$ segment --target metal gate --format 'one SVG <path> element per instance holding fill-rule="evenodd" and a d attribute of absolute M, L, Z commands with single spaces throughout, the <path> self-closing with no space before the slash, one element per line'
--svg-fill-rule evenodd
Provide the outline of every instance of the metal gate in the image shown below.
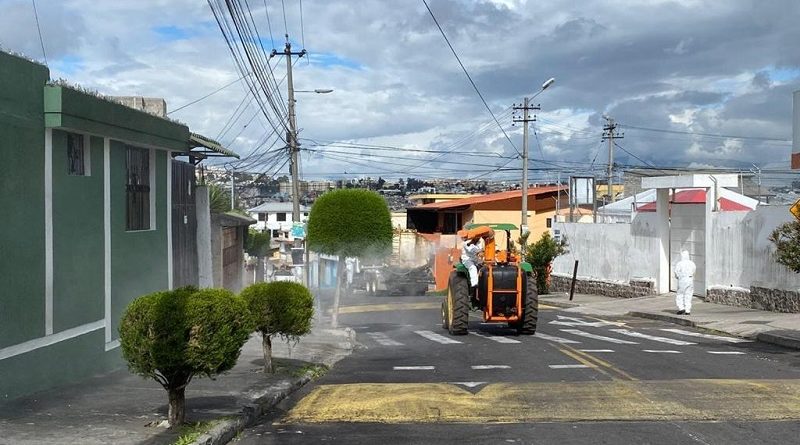
<path fill-rule="evenodd" d="M 197 225 L 195 195 L 196 182 L 194 165 L 172 159 L 172 234 L 173 278 L 174 288 L 189 285 L 198 286 L 199 282 L 198 271 L 197 236 Z"/>
<path fill-rule="evenodd" d="M 674 275 L 674 266 L 680 259 L 680 250 L 688 250 L 691 259 L 696 265 L 696 271 L 694 277 L 694 295 L 705 296 L 706 291 L 705 274 L 705 204 L 687 204 L 671 203 L 670 235 L 670 291 L 677 291 L 677 282 Z"/>

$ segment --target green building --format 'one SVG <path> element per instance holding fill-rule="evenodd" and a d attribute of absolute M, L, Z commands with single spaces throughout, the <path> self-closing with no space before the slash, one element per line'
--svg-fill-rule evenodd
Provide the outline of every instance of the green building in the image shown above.
<path fill-rule="evenodd" d="M 0 400 L 16 397 L 123 366 L 118 342 L 118 328 L 123 309 L 138 295 L 173 287 L 173 171 L 175 155 L 194 155 L 191 149 L 198 146 L 231 155 L 212 141 L 190 133 L 187 126 L 65 86 L 49 85 L 49 70 L 43 66 L 0 51 L 0 239 Z"/>

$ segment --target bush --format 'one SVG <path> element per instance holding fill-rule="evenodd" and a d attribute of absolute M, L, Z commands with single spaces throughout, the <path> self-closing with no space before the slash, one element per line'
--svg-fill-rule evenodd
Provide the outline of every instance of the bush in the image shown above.
<path fill-rule="evenodd" d="M 127 307 L 120 324 L 120 342 L 123 355 L 132 373 L 155 379 L 169 394 L 169 426 L 181 425 L 185 418 L 185 389 L 195 375 L 213 377 L 232 368 L 235 364 L 241 349 L 253 328 L 253 322 L 244 301 L 227 290 L 217 289 L 198 290 L 192 287 L 186 287 L 175 290 L 152 293 L 138 298 Z"/>
<path fill-rule="evenodd" d="M 549 278 L 552 262 L 556 257 L 568 252 L 566 236 L 559 241 L 554 240 L 549 232 L 544 232 L 539 240 L 532 244 L 524 244 L 528 237 L 522 238 L 524 256 L 525 260 L 531 264 L 536 280 L 538 294 L 545 294 L 549 293 Z"/>
<path fill-rule="evenodd" d="M 783 224 L 775 229 L 771 234 L 769 238 L 776 246 L 776 251 L 774 255 L 777 262 L 784 265 L 791 270 L 800 274 L 800 222 L 795 221 Z"/>
<path fill-rule="evenodd" d="M 313 314 L 313 296 L 305 286 L 297 283 L 281 281 L 266 283 L 256 283 L 244 289 L 241 294 L 253 317 L 256 328 L 262 335 L 262 343 L 265 363 L 264 372 L 273 373 L 272 356 L 272 336 L 279 335 L 286 340 L 296 340 L 310 331 Z"/>

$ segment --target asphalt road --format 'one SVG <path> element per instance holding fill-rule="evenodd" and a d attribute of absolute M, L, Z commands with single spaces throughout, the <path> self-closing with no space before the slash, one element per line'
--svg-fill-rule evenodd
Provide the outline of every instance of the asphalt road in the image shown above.
<path fill-rule="evenodd" d="M 716 335 L 691 328 L 637 318 L 603 319 L 574 315 L 555 308 L 541 307 L 537 336 L 518 336 L 502 326 L 481 324 L 478 312 L 472 315 L 469 336 L 450 337 L 441 327 L 437 297 L 380 298 L 357 295 L 346 300 L 340 323 L 355 328 L 361 347 L 327 374 L 280 404 L 277 410 L 259 425 L 244 432 L 237 441 L 242 444 L 299 443 L 323 442 L 357 444 L 394 443 L 427 443 L 692 444 L 796 444 L 800 428 L 800 352 Z"/>

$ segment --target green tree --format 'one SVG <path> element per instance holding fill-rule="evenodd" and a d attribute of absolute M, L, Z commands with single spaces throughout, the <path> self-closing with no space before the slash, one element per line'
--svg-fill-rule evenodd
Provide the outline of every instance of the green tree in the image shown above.
<path fill-rule="evenodd" d="M 122 318 L 119 330 L 122 353 L 131 372 L 157 381 L 168 393 L 170 426 L 181 425 L 185 419 L 185 388 L 195 376 L 213 377 L 232 368 L 236 363 L 241 349 L 253 328 L 253 322 L 244 300 L 224 289 L 208 289 L 198 290 L 192 287 L 185 287 L 178 290 L 158 292 L 139 297 L 129 304 Z"/>
<path fill-rule="evenodd" d="M 265 366 L 263 372 L 270 373 L 274 372 L 272 361 L 272 337 L 278 335 L 289 341 L 296 340 L 310 331 L 313 314 L 313 296 L 305 286 L 297 283 L 282 281 L 267 283 L 257 283 L 247 287 L 240 294 L 247 304 L 256 324 L 256 330 L 261 333 Z"/>
<path fill-rule="evenodd" d="M 253 228 L 249 228 L 245 246 L 245 250 L 250 256 L 257 257 L 255 282 L 262 282 L 264 279 L 264 258 L 269 254 L 270 246 L 270 233 L 267 231 L 262 232 Z"/>
<path fill-rule="evenodd" d="M 325 193 L 314 202 L 309 215 L 307 239 L 308 248 L 314 251 L 339 257 L 337 278 L 332 319 L 332 325 L 337 326 L 338 311 L 341 289 L 341 281 L 344 275 L 345 257 L 380 258 L 390 253 L 393 233 L 390 213 L 385 200 L 377 193 L 361 189 L 341 189 Z"/>
<path fill-rule="evenodd" d="M 525 260 L 531 264 L 536 278 L 537 288 L 539 294 L 547 294 L 549 291 L 549 278 L 553 260 L 557 257 L 568 252 L 567 247 L 567 241 L 566 237 L 562 237 L 560 241 L 555 241 L 548 231 L 544 232 L 539 240 L 532 244 L 527 244 L 528 233 L 519 240 L 523 248 L 524 256 Z"/>
<path fill-rule="evenodd" d="M 775 229 L 768 238 L 775 244 L 776 248 L 774 255 L 777 262 L 784 265 L 791 270 L 800 274 L 800 222 L 795 221 L 782 224 Z"/>
<path fill-rule="evenodd" d="M 231 210 L 231 202 L 230 193 L 223 187 L 217 184 L 208 184 L 209 196 L 209 206 L 212 213 L 224 213 Z"/>

